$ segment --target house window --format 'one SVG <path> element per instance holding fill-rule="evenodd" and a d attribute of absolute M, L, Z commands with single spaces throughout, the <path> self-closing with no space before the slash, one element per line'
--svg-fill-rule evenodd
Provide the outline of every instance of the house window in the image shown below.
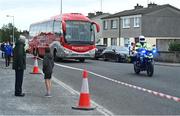
<path fill-rule="evenodd" d="M 127 47 L 129 46 L 129 38 L 124 38 L 124 46 Z"/>
<path fill-rule="evenodd" d="M 140 27 L 140 17 L 134 17 L 134 27 Z"/>
<path fill-rule="evenodd" d="M 104 30 L 108 29 L 107 21 L 103 21 L 103 28 Z"/>
<path fill-rule="evenodd" d="M 117 45 L 117 38 L 111 38 L 111 45 Z"/>
<path fill-rule="evenodd" d="M 116 29 L 117 27 L 117 20 L 111 20 L 111 29 Z"/>
<path fill-rule="evenodd" d="M 124 18 L 123 18 L 122 22 L 123 20 L 123 28 L 130 28 L 130 18 L 126 18 L 128 17 Z"/>
<path fill-rule="evenodd" d="M 103 44 L 106 45 L 107 45 L 107 38 L 103 38 Z"/>

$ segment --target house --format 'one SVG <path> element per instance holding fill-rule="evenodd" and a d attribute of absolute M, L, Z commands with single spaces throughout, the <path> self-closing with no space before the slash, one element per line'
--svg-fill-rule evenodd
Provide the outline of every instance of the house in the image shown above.
<path fill-rule="evenodd" d="M 99 24 L 100 28 L 100 32 L 99 32 L 95 34 L 96 38 L 96 44 L 101 44 L 102 45 L 103 44 L 101 40 L 102 38 L 102 30 L 103 32 L 102 28 L 103 26 L 102 19 L 100 19 L 106 17 L 110 15 L 109 13 L 104 13 L 100 11 L 95 12 L 97 13 L 88 13 L 88 16 L 90 19 L 98 24 Z M 105 45 L 107 45 L 106 43 Z"/>
<path fill-rule="evenodd" d="M 132 42 L 137 42 L 138 40 L 137 36 L 143 35 L 145 36 L 148 43 L 153 44 L 151 45 L 156 44 L 156 40 L 159 39 L 180 39 L 180 10 L 168 4 L 162 5 L 158 5 L 154 3 L 150 3 L 146 8 L 138 4 L 131 10 L 127 10 L 110 15 L 106 17 L 102 18 L 103 23 L 102 40 L 101 38 L 102 43 L 106 44 L 106 42 L 108 46 L 112 45 L 127 46 Z M 161 46 L 163 47 L 163 45 L 162 45 L 158 45 L 161 50 Z M 166 48 L 162 49 L 167 49 L 167 45 Z"/>

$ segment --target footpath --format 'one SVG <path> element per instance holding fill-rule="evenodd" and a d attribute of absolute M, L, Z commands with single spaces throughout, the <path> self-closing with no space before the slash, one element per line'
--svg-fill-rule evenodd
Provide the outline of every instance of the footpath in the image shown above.
<path fill-rule="evenodd" d="M 180 63 L 171 63 L 159 62 L 155 62 L 155 65 L 165 66 L 176 67 L 180 67 Z"/>
<path fill-rule="evenodd" d="M 74 95 L 62 86 L 58 84 L 53 81 L 52 93 L 52 97 L 48 98 L 44 96 L 46 92 L 45 90 L 45 86 L 43 76 L 42 74 L 38 75 L 33 75 L 28 73 L 32 71 L 33 66 L 29 65 L 27 65 L 27 67 L 24 73 L 23 92 L 25 93 L 25 97 L 18 97 L 14 96 L 15 77 L 15 73 L 12 69 L 12 65 L 11 65 L 7 68 L 6 69 L 4 59 L 0 58 L 0 89 L 1 87 L 0 96 L 0 115 L 104 115 L 98 111 L 97 110 L 97 109 L 89 111 L 77 110 L 72 109 L 72 106 L 76 106 L 76 103 L 77 105 L 79 99 L 79 95 L 75 94 Z"/>

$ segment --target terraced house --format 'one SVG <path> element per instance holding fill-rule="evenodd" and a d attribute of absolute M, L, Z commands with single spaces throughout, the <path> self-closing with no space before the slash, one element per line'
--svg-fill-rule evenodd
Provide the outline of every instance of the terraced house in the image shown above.
<path fill-rule="evenodd" d="M 157 43 L 155 42 L 160 39 L 163 40 L 180 39 L 180 10 L 168 4 L 163 5 L 159 5 L 152 3 L 151 3 L 145 8 L 138 4 L 131 10 L 127 10 L 110 15 L 106 17 L 102 18 L 103 25 L 102 29 L 102 33 L 101 44 L 106 44 L 109 46 L 113 45 L 124 46 L 128 46 L 131 42 L 135 42 L 139 40 L 136 38 L 140 35 L 144 35 L 146 38 L 147 42 L 151 43 L 152 45 Z M 166 44 L 160 45 L 162 49 L 168 49 Z"/>
<path fill-rule="evenodd" d="M 95 12 L 97 13 L 88 13 L 88 17 L 93 21 L 99 24 L 101 28 L 102 26 L 103 28 L 102 18 L 106 17 L 110 15 L 109 13 L 104 13 L 100 11 Z M 101 41 L 102 35 L 102 31 L 104 30 L 100 29 L 100 32 L 96 33 L 95 37 L 96 35 L 96 44 L 102 44 L 100 43 Z"/>

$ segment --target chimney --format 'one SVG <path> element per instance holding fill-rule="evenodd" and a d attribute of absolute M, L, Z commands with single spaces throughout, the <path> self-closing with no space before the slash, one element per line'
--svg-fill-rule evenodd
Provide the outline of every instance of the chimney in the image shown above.
<path fill-rule="evenodd" d="M 88 17 L 91 18 L 95 16 L 95 14 L 93 13 L 88 13 Z"/>
<path fill-rule="evenodd" d="M 152 8 L 158 5 L 154 3 L 149 3 L 148 6 L 148 8 Z"/>
<path fill-rule="evenodd" d="M 100 11 L 97 11 L 96 14 L 96 16 L 102 15 L 104 13 Z"/>
<path fill-rule="evenodd" d="M 144 7 L 138 4 L 135 6 L 134 5 L 134 9 L 140 9 Z"/>

